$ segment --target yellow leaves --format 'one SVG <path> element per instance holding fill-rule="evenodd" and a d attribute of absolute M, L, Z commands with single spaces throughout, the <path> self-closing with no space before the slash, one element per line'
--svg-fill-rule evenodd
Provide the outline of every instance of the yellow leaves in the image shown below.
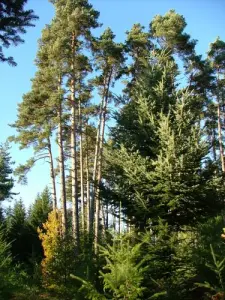
<path fill-rule="evenodd" d="M 43 224 L 43 228 L 38 228 L 38 231 L 39 237 L 42 242 L 43 249 L 44 251 L 44 255 L 45 257 L 42 262 L 43 274 L 49 273 L 48 272 L 48 267 L 51 263 L 54 258 L 55 252 L 57 250 L 62 232 L 61 227 L 62 229 L 61 218 L 62 220 L 61 212 L 58 210 L 53 210 L 48 216 L 48 220 Z"/>

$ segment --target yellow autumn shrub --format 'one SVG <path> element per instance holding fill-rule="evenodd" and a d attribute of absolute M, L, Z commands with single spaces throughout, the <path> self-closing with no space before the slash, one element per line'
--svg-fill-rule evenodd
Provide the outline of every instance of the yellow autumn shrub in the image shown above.
<path fill-rule="evenodd" d="M 70 275 L 74 270 L 75 255 L 73 238 L 71 236 L 68 231 L 66 235 L 62 233 L 62 214 L 60 210 L 55 210 L 48 214 L 48 219 L 42 226 L 42 228 L 38 228 L 39 237 L 42 242 L 43 249 L 44 253 L 44 258 L 42 261 L 42 268 L 43 278 L 46 286 L 51 287 L 55 287 L 59 285 L 65 285 L 69 281 Z"/>
<path fill-rule="evenodd" d="M 57 254 L 58 250 L 59 250 L 62 238 L 61 233 L 61 213 L 59 210 L 55 210 L 49 213 L 47 221 L 43 223 L 42 228 L 38 228 L 38 232 L 40 240 L 42 241 L 42 245 L 44 253 L 44 258 L 42 261 L 42 270 L 44 278 L 44 279 L 53 278 L 57 270 L 54 270 L 54 264 Z"/>

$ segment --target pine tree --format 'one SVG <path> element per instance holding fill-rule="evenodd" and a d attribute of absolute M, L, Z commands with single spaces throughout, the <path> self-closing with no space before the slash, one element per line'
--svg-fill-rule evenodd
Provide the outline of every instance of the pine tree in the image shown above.
<path fill-rule="evenodd" d="M 33 26 L 33 22 L 39 18 L 35 15 L 33 10 L 25 10 L 25 5 L 27 2 L 27 0 L 15 0 L 17 1 L 9 0 L 3 0 L 0 4 L 0 62 L 7 62 L 11 65 L 15 66 L 16 64 L 13 57 L 6 57 L 3 52 L 3 47 L 7 48 L 12 45 L 16 46 L 20 43 L 24 42 L 20 35 L 26 33 L 26 28 Z"/>
<path fill-rule="evenodd" d="M 78 117 L 79 115 L 79 96 L 81 91 L 79 85 L 83 79 L 85 74 L 88 70 L 88 60 L 84 55 L 80 53 L 81 49 L 84 49 L 84 40 L 89 41 L 91 37 L 91 29 L 98 26 L 97 20 L 99 13 L 92 8 L 92 5 L 85 0 L 79 1 L 68 1 L 66 7 L 64 7 L 64 1 L 58 0 L 60 1 L 53 1 L 56 9 L 56 25 L 59 24 L 57 35 L 60 43 L 60 41 L 64 40 L 64 51 L 67 55 L 63 57 L 63 61 L 67 68 L 67 76 L 66 81 L 70 91 L 70 96 L 69 101 L 71 112 L 71 143 L 70 147 L 71 163 L 72 191 L 72 206 L 73 214 L 72 212 L 73 224 L 73 234 L 78 246 L 79 244 L 79 225 L 78 202 L 78 172 L 77 141 L 79 133 L 78 131 L 79 127 Z M 82 220 L 84 219 L 83 191 L 82 194 L 82 202 L 81 206 L 82 212 Z M 82 148 L 81 150 L 81 163 L 82 161 Z M 85 59 L 87 62 L 83 65 Z M 84 226 L 84 220 L 81 225 Z M 81 171 L 81 173 L 81 179 L 83 176 Z M 82 136 L 81 138 L 81 144 L 82 142 Z"/>
<path fill-rule="evenodd" d="M 57 43 L 54 37 L 54 30 L 53 26 L 48 26 L 43 30 L 42 37 L 39 42 L 39 50 L 37 54 L 36 63 L 38 67 L 38 70 L 32 82 L 32 90 L 23 97 L 23 101 L 18 108 L 18 120 L 12 126 L 16 128 L 18 133 L 17 137 L 10 137 L 15 142 L 20 143 L 22 149 L 31 146 L 34 148 L 34 156 L 24 165 L 20 165 L 15 172 L 21 177 L 18 178 L 24 180 L 26 174 L 34 165 L 39 160 L 49 158 L 50 174 L 52 182 L 53 196 L 53 207 L 57 208 L 56 183 L 56 174 L 54 166 L 54 156 L 52 144 L 53 144 L 52 138 L 55 134 L 55 130 L 58 129 L 59 161 L 59 165 L 61 185 L 61 201 L 64 207 L 66 202 L 65 187 L 64 153 L 62 131 L 62 117 L 63 113 L 62 109 L 62 95 L 60 74 L 62 72 L 60 59 L 56 60 L 55 56 L 58 49 L 54 45 Z M 52 52 L 52 47 L 57 49 Z"/>
<path fill-rule="evenodd" d="M 161 48 L 166 50 L 173 54 L 177 54 L 187 59 L 191 54 L 192 56 L 196 42 L 196 41 L 190 39 L 190 35 L 184 32 L 184 30 L 187 24 L 183 16 L 176 13 L 175 10 L 171 10 L 163 16 L 159 15 L 155 16 L 150 25 L 150 35 L 153 39 L 157 41 Z"/>
<path fill-rule="evenodd" d="M 215 42 L 210 44 L 210 49 L 208 53 L 208 57 L 211 63 L 213 70 L 215 78 L 215 85 L 216 85 L 212 93 L 213 99 L 215 103 L 216 100 L 217 112 L 217 132 L 218 136 L 219 148 L 221 167 L 223 174 L 225 171 L 224 151 L 223 134 L 224 136 L 223 130 L 224 118 L 223 114 L 224 108 L 224 94 L 225 64 L 225 42 L 224 42 L 218 38 L 217 38 Z"/>
<path fill-rule="evenodd" d="M 100 202 L 100 188 L 102 177 L 103 146 L 104 145 L 105 129 L 108 109 L 109 103 L 112 98 L 112 94 L 110 88 L 114 85 L 119 72 L 122 67 L 124 62 L 123 49 L 123 45 L 114 42 L 115 36 L 112 31 L 108 27 L 103 33 L 100 38 L 94 41 L 93 46 L 94 54 L 96 62 L 96 70 L 101 73 L 92 81 L 97 87 L 101 98 L 99 118 L 97 130 L 94 162 L 92 179 L 93 181 L 92 202 L 91 219 L 93 223 L 93 217 L 95 212 L 94 230 L 95 234 L 95 251 L 97 251 L 97 246 L 99 239 L 99 227 L 100 211 L 102 211 L 102 205 Z"/>
<path fill-rule="evenodd" d="M 18 118 L 16 122 L 10 126 L 16 128 L 18 135 L 10 137 L 10 141 L 20 144 L 20 149 L 23 149 L 32 146 L 34 150 L 34 156 L 28 160 L 24 165 L 20 165 L 15 169 L 15 174 L 19 179 L 18 181 L 22 183 L 27 183 L 27 174 L 38 161 L 49 159 L 48 161 L 50 166 L 50 176 L 52 180 L 52 186 L 54 202 L 54 206 L 57 207 L 56 186 L 55 179 L 54 160 L 52 150 L 52 132 L 55 126 L 52 120 L 55 115 L 55 111 L 53 111 L 49 98 L 49 91 L 44 86 L 43 73 L 37 73 L 32 85 L 32 90 L 23 96 L 23 101 L 19 104 L 18 111 Z M 42 85 L 42 89 L 38 88 Z"/>
<path fill-rule="evenodd" d="M 150 35 L 148 32 L 144 32 L 144 26 L 142 26 L 138 23 L 139 24 L 134 24 L 130 31 L 126 31 L 127 37 L 127 38 L 125 42 L 125 51 L 132 60 L 131 64 L 127 66 L 121 70 L 121 74 L 132 76 L 130 80 L 128 80 L 126 88 L 126 89 L 123 91 L 129 95 L 127 96 L 131 95 L 132 91 L 132 86 L 134 83 L 138 75 L 142 72 L 143 68 L 148 60 L 150 51 L 152 49 L 153 45 L 151 41 L 150 40 Z"/>

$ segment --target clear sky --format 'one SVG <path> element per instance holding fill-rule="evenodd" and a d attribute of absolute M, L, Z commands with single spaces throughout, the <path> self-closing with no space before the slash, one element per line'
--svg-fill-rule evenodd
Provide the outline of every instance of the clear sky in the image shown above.
<path fill-rule="evenodd" d="M 198 43 L 196 49 L 199 54 L 205 54 L 210 44 L 218 36 L 225 41 L 225 0 L 90 0 L 96 10 L 100 11 L 100 22 L 104 24 L 101 29 L 96 30 L 94 34 L 98 35 L 104 28 L 109 27 L 115 32 L 117 41 L 124 41 L 125 37 L 125 32 L 131 28 L 134 23 L 140 23 L 147 27 L 152 19 L 157 14 L 164 14 L 170 9 L 175 9 L 177 13 L 182 14 L 185 18 L 187 23 L 186 32 L 190 34 L 193 39 L 197 39 Z M 30 80 L 34 75 L 35 71 L 34 61 L 37 50 L 37 42 L 41 35 L 41 31 L 44 26 L 49 23 L 54 15 L 54 10 L 52 5 L 46 0 L 28 0 L 28 7 L 33 9 L 40 19 L 36 23 L 36 27 L 28 29 L 27 35 L 24 35 L 25 43 L 17 47 L 12 47 L 4 53 L 13 56 L 18 64 L 18 66 L 14 68 L 6 64 L 0 64 L 0 95 L 2 105 L 0 111 L 0 142 L 4 142 L 8 136 L 15 134 L 14 130 L 7 125 L 16 121 L 17 111 L 17 105 L 22 99 L 22 95 L 29 91 L 31 85 Z M 48 169 L 45 164 L 41 162 L 32 170 L 28 177 L 28 186 L 16 185 L 14 191 L 21 194 L 17 197 L 22 197 L 27 207 L 33 201 L 37 193 L 42 191 L 45 186 L 50 182 Z M 19 150 L 17 146 L 12 145 L 11 152 L 12 159 L 15 161 L 15 165 L 23 163 L 29 158 L 32 153 L 30 150 Z"/>

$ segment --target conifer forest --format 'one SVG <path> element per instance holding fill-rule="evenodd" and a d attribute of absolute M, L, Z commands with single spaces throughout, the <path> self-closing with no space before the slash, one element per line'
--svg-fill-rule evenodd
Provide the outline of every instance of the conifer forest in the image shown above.
<path fill-rule="evenodd" d="M 24 94 L 17 107 L 17 116 L 10 126 L 15 134 L 0 142 L 0 300 L 104 300 L 108 299 L 141 300 L 225 300 L 225 41 L 218 37 L 211 41 L 207 53 L 198 54 L 196 50 L 198 43 L 188 32 L 185 17 L 172 9 L 151 19 L 147 28 L 136 22 L 125 34 L 124 42 L 118 42 L 112 27 L 101 30 L 100 13 L 89 0 L 49 0 L 54 9 L 55 14 L 51 22 L 44 27 L 38 41 L 38 48 L 35 59 L 36 73 L 31 79 L 30 90 Z M 16 70 L 17 62 L 15 58 L 7 55 L 7 49 L 26 42 L 26 30 L 33 30 L 39 18 L 33 9 L 27 9 L 28 0 L 0 0 L 0 64 Z M 45 164 L 48 171 L 49 180 L 28 208 L 21 197 L 18 201 L 19 185 L 15 189 L 15 184 L 29 185 L 29 175 L 40 161 Z M 11 145 L 17 145 L 21 152 L 29 149 L 32 154 L 25 163 L 18 163 L 18 158 L 11 155 Z"/>

